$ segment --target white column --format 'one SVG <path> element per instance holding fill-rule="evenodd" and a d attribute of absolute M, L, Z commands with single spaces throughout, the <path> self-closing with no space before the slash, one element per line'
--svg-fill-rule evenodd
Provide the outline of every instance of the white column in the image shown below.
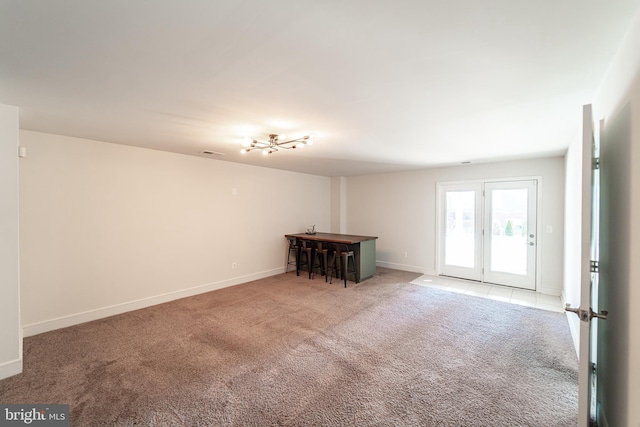
<path fill-rule="evenodd" d="M 343 176 L 331 178 L 331 233 L 347 234 L 346 228 L 347 216 L 347 178 Z"/>
<path fill-rule="evenodd" d="M 20 319 L 19 241 L 18 164 L 18 108 L 0 104 L 0 259 L 0 379 L 15 375 L 22 372 L 22 337 Z"/>

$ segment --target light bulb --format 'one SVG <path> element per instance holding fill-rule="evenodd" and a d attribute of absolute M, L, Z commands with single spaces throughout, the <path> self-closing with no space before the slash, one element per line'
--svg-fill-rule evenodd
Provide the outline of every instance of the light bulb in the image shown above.
<path fill-rule="evenodd" d="M 242 141 L 242 146 L 247 147 L 248 147 L 252 144 L 253 140 L 252 139 L 248 137 L 244 137 Z"/>
<path fill-rule="evenodd" d="M 244 154 L 248 152 L 249 151 L 245 148 L 243 148 L 239 151 L 243 154 Z"/>
<path fill-rule="evenodd" d="M 270 150 L 268 149 L 264 149 L 262 152 L 263 155 L 268 155 L 270 152 Z"/>

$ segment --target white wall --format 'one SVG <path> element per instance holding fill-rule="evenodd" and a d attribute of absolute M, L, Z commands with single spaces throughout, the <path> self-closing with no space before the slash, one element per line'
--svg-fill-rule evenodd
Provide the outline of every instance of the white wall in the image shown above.
<path fill-rule="evenodd" d="M 320 230 L 328 230 L 330 223 L 330 178 L 243 165 L 228 162 L 28 131 L 20 131 L 21 145 L 27 146 L 29 155 L 20 166 L 20 243 L 22 286 L 22 320 L 25 336 L 181 297 L 280 273 L 284 270 L 286 249 L 284 233 L 303 231 L 312 223 Z"/>
<path fill-rule="evenodd" d="M 608 320 L 599 323 L 598 356 L 598 398 L 601 405 L 601 426 L 640 426 L 640 366 L 640 322 L 636 311 L 640 304 L 640 210 L 640 14 L 637 14 L 629 31 L 597 93 L 593 104 L 595 120 L 604 119 L 603 135 L 601 143 L 601 210 L 600 271 L 601 291 L 599 295 L 600 309 L 609 310 Z"/>
<path fill-rule="evenodd" d="M 20 321 L 19 232 L 19 225 L 18 208 L 19 204 L 18 189 L 18 108 L 0 104 L 0 344 L 0 379 L 20 373 L 22 369 L 22 339 Z"/>
<path fill-rule="evenodd" d="M 542 231 L 551 225 L 552 233 L 540 232 L 537 239 L 541 249 L 540 271 L 542 291 L 559 295 L 562 288 L 563 271 L 564 197 L 564 160 L 560 157 L 462 166 L 398 173 L 348 177 L 347 229 L 349 233 L 378 236 L 377 247 L 377 261 L 379 265 L 429 274 L 437 273 L 436 256 L 436 186 L 437 182 L 488 179 L 505 179 L 532 176 L 542 176 L 540 191 L 542 196 L 540 200 Z M 406 250 L 407 258 L 402 257 Z"/>

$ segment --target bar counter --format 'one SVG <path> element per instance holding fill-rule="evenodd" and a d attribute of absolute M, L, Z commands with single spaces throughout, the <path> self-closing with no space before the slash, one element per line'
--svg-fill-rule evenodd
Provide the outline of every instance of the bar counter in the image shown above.
<path fill-rule="evenodd" d="M 379 237 L 316 232 L 315 234 L 299 233 L 286 234 L 285 238 L 294 238 L 299 241 L 303 240 L 344 244 L 348 245 L 349 249 L 354 251 L 356 270 L 356 282 L 366 279 L 374 275 L 376 270 L 376 239 Z"/>

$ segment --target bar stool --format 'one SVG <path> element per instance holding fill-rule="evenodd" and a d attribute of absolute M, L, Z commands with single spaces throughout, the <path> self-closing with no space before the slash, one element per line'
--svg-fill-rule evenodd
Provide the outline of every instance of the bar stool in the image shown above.
<path fill-rule="evenodd" d="M 286 237 L 289 246 L 288 251 L 287 260 L 285 270 L 286 274 L 290 265 L 295 265 L 297 275 L 299 275 L 299 268 L 300 246 L 298 243 L 296 238 L 290 237 Z M 292 253 L 293 255 L 293 262 L 292 259 Z"/>
<path fill-rule="evenodd" d="M 309 278 L 311 280 L 314 269 L 315 262 L 317 254 L 315 249 L 314 242 L 306 240 L 302 240 L 302 246 L 300 249 L 300 253 L 305 255 L 306 263 L 308 268 Z"/>
<path fill-rule="evenodd" d="M 317 258 L 321 274 L 325 276 L 325 281 L 327 281 L 326 276 L 327 278 L 328 261 L 329 255 L 332 251 L 328 243 L 325 243 L 318 241 L 315 244 L 315 250 L 316 256 L 314 259 L 314 263 Z"/>
<path fill-rule="evenodd" d="M 335 244 L 331 243 L 330 242 L 331 252 L 327 269 L 327 273 L 325 277 L 326 281 L 328 276 L 332 280 L 334 273 L 335 273 L 336 278 L 341 277 L 340 274 L 341 269 L 340 268 L 340 254 L 339 254 Z"/>
<path fill-rule="evenodd" d="M 329 278 L 333 273 L 336 269 L 336 262 L 338 263 L 339 265 L 339 259 L 336 261 L 336 256 L 335 252 L 336 252 L 334 244 L 329 242 L 323 242 L 323 250 L 326 248 L 327 252 L 325 260 L 325 282 L 329 282 Z"/>
<path fill-rule="evenodd" d="M 337 271 L 336 267 L 336 263 L 340 261 L 340 270 L 341 276 L 344 280 L 344 287 L 347 288 L 347 275 L 351 272 L 354 276 L 354 282 L 357 282 L 357 277 L 354 250 L 349 250 L 348 245 L 344 244 L 336 244 L 334 253 L 332 257 L 332 271 L 331 276 L 330 283 L 332 283 L 333 276 L 333 272 Z M 349 260 L 352 260 L 353 269 L 349 270 Z"/>

